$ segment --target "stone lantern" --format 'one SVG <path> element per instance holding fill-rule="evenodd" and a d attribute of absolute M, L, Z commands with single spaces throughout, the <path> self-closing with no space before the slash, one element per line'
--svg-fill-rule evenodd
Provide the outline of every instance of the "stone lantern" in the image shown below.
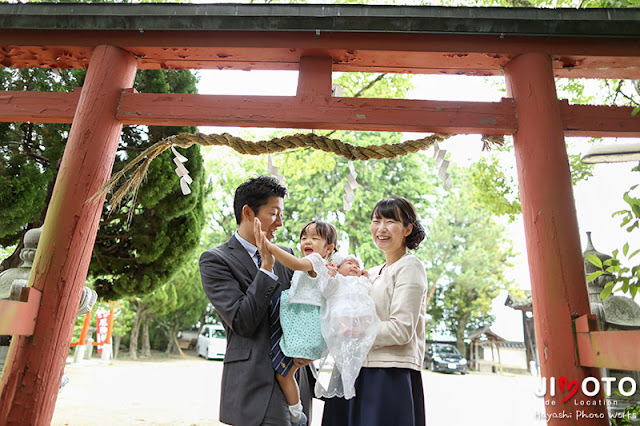
<path fill-rule="evenodd" d="M 16 300 L 20 300 L 20 295 L 22 288 L 27 286 L 33 263 L 42 228 L 32 228 L 26 232 L 24 236 L 24 247 L 20 253 L 20 258 L 23 262 L 20 267 L 8 269 L 0 273 L 0 299 Z M 87 313 L 91 310 L 97 299 L 97 293 L 93 290 L 85 286 L 83 292 L 80 304 L 78 310 L 78 315 L 82 315 Z M 2 370 L 7 354 L 11 336 L 0 336 L 0 373 Z"/>
<path fill-rule="evenodd" d="M 614 281 L 615 277 L 609 273 L 605 273 L 587 283 L 591 311 L 596 317 L 599 330 L 605 331 L 614 330 L 635 330 L 640 329 L 640 306 L 632 299 L 627 297 L 611 295 L 605 300 L 600 299 L 600 293 L 608 282 Z M 613 392 L 607 398 L 609 411 L 613 414 L 622 413 L 626 407 L 640 405 L 640 392 L 636 391 L 634 395 L 626 398 Z M 595 250 L 591 240 L 591 232 L 587 232 L 588 241 L 584 256 L 585 271 L 587 276 L 600 269 L 587 260 L 587 254 L 595 255 L 603 262 L 612 257 Z M 636 383 L 640 383 L 640 372 L 609 369 L 604 368 L 600 370 L 603 377 L 612 377 L 616 379 L 611 389 L 617 389 L 617 384 L 625 377 L 633 378 Z"/>
<path fill-rule="evenodd" d="M 23 262 L 22 265 L 16 268 L 11 268 L 0 273 L 0 299 L 19 300 L 21 288 L 26 286 L 31 270 L 41 232 L 41 228 L 33 228 L 26 232 L 24 238 L 24 247 L 20 253 L 20 258 Z"/>

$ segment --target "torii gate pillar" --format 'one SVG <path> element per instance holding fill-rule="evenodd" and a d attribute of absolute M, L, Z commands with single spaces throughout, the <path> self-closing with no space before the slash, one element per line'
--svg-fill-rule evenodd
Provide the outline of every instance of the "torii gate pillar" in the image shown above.
<path fill-rule="evenodd" d="M 123 124 L 115 118 L 121 91 L 132 86 L 136 71 L 136 60 L 132 55 L 116 47 L 102 45 L 94 50 L 57 177 L 28 285 L 43 293 L 33 336 L 13 336 L 0 387 L 0 425 L 48 425 L 53 417 L 58 390 L 69 349 L 74 324 L 91 257 L 104 198 L 91 202 L 87 202 L 110 177 Z"/>
<path fill-rule="evenodd" d="M 531 280 L 535 328 L 541 367 L 541 376 L 547 379 L 545 406 L 547 414 L 552 416 L 549 425 L 598 425 L 609 424 L 602 391 L 594 397 L 585 397 L 580 388 L 585 378 L 592 377 L 600 381 L 599 369 L 579 366 L 576 343 L 572 327 L 572 320 L 590 312 L 571 178 L 553 72 L 551 58 L 543 53 L 528 53 L 517 57 L 505 67 L 508 90 L 516 105 L 518 128 L 514 136 L 514 142 Z M 574 396 L 563 402 L 570 392 L 562 390 L 559 385 L 562 376 L 567 379 L 572 388 L 574 379 L 578 388 Z M 555 397 L 551 396 L 548 380 L 555 377 Z M 591 383 L 590 391 L 595 388 Z"/>

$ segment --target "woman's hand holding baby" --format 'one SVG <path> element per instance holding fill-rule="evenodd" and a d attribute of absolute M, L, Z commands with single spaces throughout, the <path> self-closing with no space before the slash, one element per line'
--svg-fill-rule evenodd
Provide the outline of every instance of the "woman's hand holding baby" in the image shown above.
<path fill-rule="evenodd" d="M 326 267 L 328 271 L 328 275 L 331 277 L 335 277 L 337 274 L 337 268 L 335 264 L 331 263 L 327 263 L 326 266 Z"/>

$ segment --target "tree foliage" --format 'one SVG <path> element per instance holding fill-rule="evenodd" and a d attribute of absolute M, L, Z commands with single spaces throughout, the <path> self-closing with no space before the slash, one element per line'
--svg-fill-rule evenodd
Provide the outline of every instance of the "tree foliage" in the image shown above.
<path fill-rule="evenodd" d="M 423 248 L 419 250 L 419 256 L 426 262 L 431 284 L 438 282 L 435 294 L 435 301 L 429 308 L 429 312 L 436 323 L 442 320 L 448 329 L 457 339 L 459 349 L 464 352 L 464 339 L 470 332 L 479 327 L 490 324 L 493 320 L 490 314 L 492 301 L 497 297 L 501 289 L 508 288 L 510 284 L 503 274 L 509 265 L 509 259 L 512 255 L 511 243 L 504 237 L 504 227 L 496 223 L 491 212 L 476 203 L 470 192 L 471 184 L 464 179 L 470 172 L 456 168 L 455 175 L 459 177 L 455 188 L 442 197 Z"/>
<path fill-rule="evenodd" d="M 593 255 L 588 255 L 587 260 L 599 269 L 588 276 L 586 280 L 591 281 L 604 274 L 610 274 L 613 279 L 606 284 L 600 295 L 602 299 L 606 299 L 614 292 L 629 293 L 634 299 L 640 288 L 640 264 L 630 265 L 638 260 L 633 260 L 640 252 L 640 248 L 633 244 L 634 238 L 631 245 L 628 241 L 621 248 L 613 251 L 613 257 L 604 261 Z M 624 229 L 629 233 L 637 236 L 640 225 L 640 197 L 637 189 L 639 184 L 634 184 L 629 190 L 624 193 L 623 198 L 628 207 L 612 214 L 621 220 L 620 227 Z M 640 171 L 640 164 L 633 171 Z"/>
<path fill-rule="evenodd" d="M 417 254 L 428 266 L 430 281 L 440 279 L 432 316 L 443 320 L 459 340 L 470 330 L 491 320 L 489 313 L 491 300 L 508 284 L 503 275 L 511 250 L 502 236 L 502 228 L 492 220 L 492 215 L 519 216 L 520 208 L 515 172 L 505 167 L 500 155 L 512 155 L 511 144 L 486 156 L 471 167 L 468 173 L 458 168 L 454 175 L 456 185 L 452 192 L 443 192 L 436 177 L 433 162 L 420 153 L 394 159 L 354 163 L 360 185 L 352 209 L 346 212 L 341 207 L 349 164 L 345 159 L 319 151 L 299 150 L 272 155 L 292 195 L 285 202 L 285 225 L 278 235 L 278 241 L 296 248 L 300 229 L 311 219 L 322 219 L 338 225 L 343 250 L 358 254 L 369 267 L 384 261 L 369 235 L 369 216 L 375 201 L 396 193 L 413 201 L 430 235 Z M 155 159 L 135 204 L 131 200 L 122 212 L 104 211 L 90 270 L 102 297 L 128 299 L 171 338 L 177 329 L 199 320 L 207 309 L 194 262 L 200 252 L 228 239 L 236 226 L 232 209 L 233 189 L 248 177 L 265 171 L 266 158 L 242 156 L 221 149 L 208 162 L 209 180 L 205 181 L 205 167 L 198 147 L 184 151 L 193 180 L 191 196 L 181 196 L 170 153 Z M 68 125 L 0 124 L 0 203 L 9 208 L 0 211 L 0 245 L 16 244 L 23 230 L 42 219 L 68 133 Z M 334 81 L 344 88 L 344 96 L 390 98 L 404 98 L 412 86 L 410 75 L 346 73 L 336 75 Z M 9 90 L 30 90 L 67 91 L 82 85 L 83 70 L 64 71 L 58 76 L 47 70 L 1 70 L 0 83 Z M 195 81 L 189 72 L 151 70 L 137 73 L 136 84 L 137 91 L 195 93 Z M 124 130 L 115 170 L 150 144 L 174 133 L 195 129 L 130 127 Z M 331 131 L 324 133 L 354 144 L 400 143 L 400 133 Z M 609 104 L 637 105 L 633 83 L 626 81 L 608 81 Z M 520 0 L 434 1 L 430 4 L 549 7 L 549 0 Z M 633 0 L 558 0 L 552 6 L 579 7 L 632 7 Z M 580 80 L 564 80 L 558 83 L 574 104 L 591 102 Z M 590 177 L 591 169 L 581 164 L 577 156 L 570 156 L 573 182 Z M 130 224 L 124 216 L 131 209 L 135 213 Z M 191 249 L 199 243 L 201 249 L 196 253 Z"/>
<path fill-rule="evenodd" d="M 470 180 L 473 184 L 470 189 L 470 193 L 478 204 L 498 216 L 505 215 L 509 216 L 510 220 L 514 220 L 520 213 L 521 207 L 515 179 L 512 175 L 506 173 L 497 155 L 491 155 L 480 159 L 470 167 Z"/>
<path fill-rule="evenodd" d="M 393 194 L 404 196 L 414 202 L 429 236 L 417 254 L 426 264 L 430 283 L 441 276 L 449 291 L 439 293 L 436 305 L 441 313 L 432 312 L 437 322 L 444 319 L 455 334 L 458 326 L 464 332 L 474 325 L 485 324 L 491 320 L 489 313 L 491 301 L 506 284 L 503 274 L 511 250 L 501 235 L 502 228 L 493 222 L 492 213 L 478 205 L 470 195 L 471 187 L 466 182 L 470 177 L 461 169 L 454 172 L 454 191 L 446 192 L 437 178 L 433 161 L 424 152 L 391 159 L 354 162 L 359 187 L 355 189 L 356 198 L 350 211 L 343 211 L 344 184 L 349 171 L 347 159 L 309 148 L 272 154 L 272 161 L 282 174 L 291 196 L 285 200 L 284 227 L 276 234 L 277 242 L 297 249 L 300 229 L 309 221 L 316 219 L 325 220 L 337 226 L 340 236 L 339 248 L 359 255 L 368 268 L 384 262 L 383 254 L 375 247 L 369 231 L 371 209 L 378 200 Z M 241 156 L 225 148 L 214 148 L 207 156 L 211 158 L 207 166 L 216 172 L 211 174 L 213 198 L 218 201 L 211 206 L 209 225 L 202 238 L 215 235 L 225 241 L 236 227 L 231 208 L 234 188 L 249 176 L 266 173 L 266 157 Z M 396 133 L 334 131 L 330 136 L 357 145 L 391 143 L 399 143 L 403 135 Z M 348 94 L 365 93 L 361 90 L 378 77 L 352 78 L 357 84 L 341 82 Z M 468 240 L 468 247 L 459 244 L 455 250 L 447 250 L 446 242 L 452 237 Z M 464 310 L 468 318 L 465 325 L 455 315 L 456 310 Z M 375 84 L 367 88 L 367 96 L 379 96 Z M 403 96 L 407 91 L 397 88 L 394 95 Z M 459 222 L 456 227 L 447 220 L 454 218 Z M 387 84 L 384 79 L 378 79 L 377 84 Z M 463 254 L 469 250 L 469 258 Z M 431 258 L 438 256 L 438 261 Z"/>
<path fill-rule="evenodd" d="M 196 324 L 207 310 L 208 300 L 202 289 L 198 261 L 194 259 L 181 267 L 168 282 L 160 287 L 153 293 L 144 297 L 148 310 L 148 317 L 152 319 L 162 337 L 162 341 L 167 341 L 166 352 L 177 352 L 182 354 L 176 339 L 178 331 Z"/>
<path fill-rule="evenodd" d="M 501 159 L 500 151 L 507 149 L 513 152 L 511 138 L 507 138 L 508 142 L 504 149 L 492 153 L 474 165 L 471 180 L 474 185 L 473 192 L 476 202 L 498 215 L 506 215 L 512 220 L 521 213 L 519 193 L 513 165 L 506 165 Z M 600 91 L 595 95 L 590 93 L 588 81 L 593 82 L 589 79 L 564 79 L 556 79 L 556 86 L 560 98 L 567 98 L 571 104 L 589 104 L 600 103 L 610 105 L 633 106 L 635 115 L 640 111 L 640 82 L 636 80 L 599 80 Z M 422 3 L 433 5 L 462 6 L 532 7 L 543 8 L 625 8 L 638 7 L 638 0 L 468 0 L 430 0 Z M 580 155 L 570 154 L 569 159 L 571 174 L 573 183 L 588 179 L 592 174 L 593 165 L 580 163 Z M 590 139 L 593 144 L 601 139 Z M 569 138 L 566 142 L 571 143 Z"/>
<path fill-rule="evenodd" d="M 312 220 L 323 220 L 334 224 L 338 228 L 340 241 L 339 248 L 359 255 L 367 266 L 373 266 L 384 261 L 381 253 L 375 246 L 369 233 L 370 216 L 374 205 L 378 200 L 394 195 L 401 195 L 413 201 L 422 217 L 430 207 L 429 200 L 435 199 L 436 180 L 433 169 L 433 164 L 422 154 L 413 154 L 399 158 L 354 163 L 359 187 L 355 189 L 355 198 L 350 211 L 344 211 L 343 206 L 344 186 L 347 182 L 346 178 L 349 172 L 348 161 L 343 158 L 320 152 L 309 153 L 301 151 L 282 155 L 280 172 L 284 174 L 286 183 L 290 192 L 290 198 L 286 201 L 283 239 L 293 246 L 297 246 L 300 231 L 305 224 Z M 369 132 L 364 133 L 340 132 L 339 137 L 345 142 L 374 144 L 383 143 L 396 143 L 400 141 L 400 134 Z M 311 168 L 305 167 L 305 163 L 315 165 Z"/>
<path fill-rule="evenodd" d="M 36 123 L 0 123 L 0 204 L 4 207 L 0 211 L 0 245 L 7 246 L 16 244 L 30 224 L 40 226 L 44 219 L 44 215 L 67 138 L 70 126 L 66 124 Z M 83 84 L 85 70 L 61 71 L 59 75 L 48 69 L 26 69 L 0 68 L 0 89 L 10 91 L 35 91 L 68 92 Z"/>
<path fill-rule="evenodd" d="M 187 166 L 193 181 L 190 186 L 192 193 L 188 196 L 182 195 L 171 152 L 166 152 L 153 161 L 149 168 L 147 178 L 135 200 L 130 200 L 122 212 L 113 212 L 111 216 L 106 216 L 101 224 L 94 252 L 96 261 L 91 264 L 90 272 L 97 277 L 97 290 L 103 297 L 112 298 L 150 293 L 157 286 L 164 284 L 192 255 L 192 251 L 198 244 L 204 223 L 203 209 L 205 182 L 204 162 L 199 146 L 195 145 L 181 152 L 188 159 Z M 140 91 L 163 93 L 170 92 L 195 93 L 195 77 L 188 71 L 172 71 L 150 70 L 139 75 L 135 81 Z M 136 155 L 140 149 L 171 135 L 184 132 L 193 132 L 195 128 L 183 127 L 150 127 L 147 134 L 148 141 L 133 140 L 124 153 L 118 167 L 122 167 L 132 155 Z M 133 209 L 133 218 L 129 224 L 126 215 Z"/>
<path fill-rule="evenodd" d="M 203 225 L 203 199 L 204 169 L 199 147 L 195 146 L 184 151 L 192 179 L 192 196 L 182 196 L 170 153 L 166 153 L 152 163 L 147 180 L 140 190 L 135 205 L 130 201 L 121 212 L 113 212 L 104 207 L 89 272 L 96 280 L 96 288 L 101 295 L 109 299 L 149 292 L 157 285 L 165 282 L 182 264 L 199 241 L 199 235 Z M 64 124 L 2 123 L 0 135 L 0 200 L 5 207 L 0 213 L 0 244 L 6 246 L 18 244 L 25 229 L 42 224 L 70 127 Z M 83 84 L 85 70 L 59 71 L 59 75 L 50 70 L 2 68 L 0 72 L 0 82 L 5 90 L 70 91 Z M 119 170 L 130 159 L 152 143 L 172 134 L 196 130 L 190 127 L 161 127 L 129 126 L 124 128 L 117 154 L 114 170 Z M 139 92 L 168 93 L 196 93 L 196 77 L 189 71 L 142 70 L 137 73 L 134 86 Z M 132 221 L 128 223 L 124 214 L 131 208 L 134 212 Z"/>

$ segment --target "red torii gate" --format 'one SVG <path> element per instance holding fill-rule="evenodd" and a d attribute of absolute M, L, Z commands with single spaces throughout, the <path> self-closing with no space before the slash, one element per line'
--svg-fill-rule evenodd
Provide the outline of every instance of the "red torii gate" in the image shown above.
<path fill-rule="evenodd" d="M 21 302 L 0 301 L 0 334 L 14 335 L 0 388 L 0 424 L 46 424 L 52 419 L 58 387 L 70 343 L 75 314 L 87 272 L 103 202 L 86 202 L 110 176 L 122 124 L 197 125 L 476 133 L 514 136 L 542 376 L 581 381 L 589 377 L 600 378 L 598 367 L 640 370 L 640 356 L 637 347 L 638 332 L 597 332 L 591 323 L 564 135 L 640 136 L 640 120 L 631 117 L 631 108 L 569 105 L 557 99 L 554 77 L 588 77 L 640 79 L 640 10 L 555 10 L 527 9 L 292 5 L 58 4 L 0 4 L 0 64 L 9 67 L 89 67 L 84 87 L 75 93 L 0 92 L 0 120 L 73 123 L 51 199 L 28 287 Z M 331 95 L 331 71 L 491 75 L 506 75 L 509 98 L 497 103 L 338 98 Z M 296 69 L 300 71 L 297 95 L 292 97 L 137 94 L 131 89 L 137 68 Z M 565 404 L 560 390 L 554 398 L 547 393 L 547 414 L 573 413 L 572 424 L 605 424 L 606 411 L 602 392 L 593 399 L 579 393 Z M 578 409 L 592 418 L 576 419 Z M 550 425 L 567 420 L 551 418 Z"/>

